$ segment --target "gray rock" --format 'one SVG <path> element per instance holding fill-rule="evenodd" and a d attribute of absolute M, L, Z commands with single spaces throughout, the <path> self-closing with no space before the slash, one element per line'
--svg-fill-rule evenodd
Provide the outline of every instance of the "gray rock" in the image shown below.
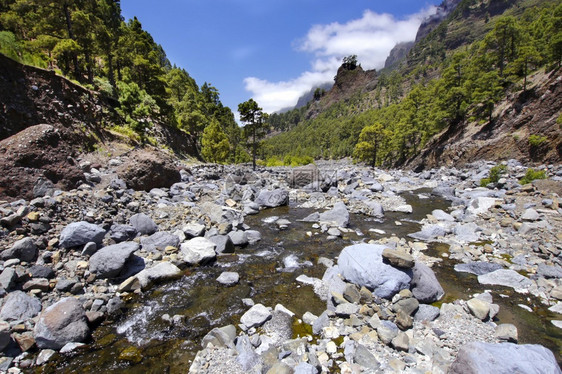
<path fill-rule="evenodd" d="M 379 202 L 373 201 L 365 201 L 364 203 L 366 206 L 368 210 L 367 214 L 373 217 L 379 218 L 383 218 L 384 216 L 384 210 L 382 206 Z"/>
<path fill-rule="evenodd" d="M 496 343 L 472 342 L 461 347 L 455 360 L 450 367 L 449 373 L 454 374 L 470 374 L 489 373 L 500 374 L 523 373 L 529 374 L 550 373 L 562 373 L 552 352 L 548 349 L 540 345 L 534 345 L 530 344 L 522 345 L 518 345 L 511 343 Z"/>
<path fill-rule="evenodd" d="M 312 326 L 313 330 L 313 334 L 319 334 L 322 330 L 325 327 L 329 326 L 330 322 L 330 320 L 329 311 L 326 310 L 314 321 Z"/>
<path fill-rule="evenodd" d="M 458 272 L 466 272 L 471 273 L 477 275 L 481 275 L 489 273 L 503 268 L 500 264 L 478 261 L 475 262 L 471 262 L 463 264 L 458 264 L 454 266 L 454 270 Z"/>
<path fill-rule="evenodd" d="M 333 226 L 342 227 L 347 227 L 349 223 L 349 212 L 346 206 L 343 202 L 337 202 L 332 209 L 327 211 L 320 214 L 318 220 L 321 224 L 325 224 Z"/>
<path fill-rule="evenodd" d="M 411 284 L 411 290 L 415 298 L 421 303 L 431 303 L 439 300 L 444 296 L 444 291 L 432 270 L 424 264 L 418 261 L 417 260 L 413 270 L 413 276 Z"/>
<path fill-rule="evenodd" d="M 497 326 L 494 334 L 499 340 L 504 341 L 510 342 L 517 343 L 518 339 L 518 331 L 516 326 L 512 324 L 506 323 Z"/>
<path fill-rule="evenodd" d="M 246 230 L 245 232 L 248 239 L 248 244 L 252 245 L 261 240 L 261 234 L 259 231 L 255 230 Z"/>
<path fill-rule="evenodd" d="M 37 256 L 38 251 L 37 247 L 31 238 L 28 237 L 17 241 L 8 249 L 1 252 L 0 255 L 1 259 L 6 260 L 16 258 L 28 262 L 32 262 Z"/>
<path fill-rule="evenodd" d="M 425 225 L 420 231 L 407 235 L 416 239 L 426 241 L 430 241 L 435 239 L 439 237 L 445 236 L 448 232 L 445 228 L 437 224 L 432 225 Z"/>
<path fill-rule="evenodd" d="M 314 212 L 300 220 L 302 222 L 318 222 L 320 218 L 320 213 L 318 212 Z"/>
<path fill-rule="evenodd" d="M 97 251 L 98 247 L 96 243 L 94 242 L 90 242 L 86 244 L 85 244 L 83 249 L 81 253 L 83 257 L 84 256 L 90 256 L 94 254 Z"/>
<path fill-rule="evenodd" d="M 393 266 L 401 268 L 410 268 L 414 267 L 415 263 L 414 258 L 410 254 L 403 251 L 395 250 L 389 248 L 385 248 L 382 253 L 382 257 L 386 260 Z"/>
<path fill-rule="evenodd" d="M 355 350 L 355 353 L 353 358 L 355 363 L 360 365 L 365 368 L 370 369 L 367 371 L 376 371 L 380 368 L 380 364 L 372 353 L 362 344 L 358 344 Z"/>
<path fill-rule="evenodd" d="M 9 321 L 25 321 L 38 315 L 42 307 L 41 302 L 38 298 L 30 296 L 21 291 L 15 291 L 10 293 L 5 297 L 3 306 L 0 312 L 0 320 Z"/>
<path fill-rule="evenodd" d="M 41 350 L 41 351 L 38 355 L 35 363 L 36 363 L 37 366 L 40 366 L 49 361 L 51 358 L 56 352 L 56 351 L 49 349 L 44 349 L 46 350 Z"/>
<path fill-rule="evenodd" d="M 489 315 L 490 311 L 490 303 L 477 298 L 473 298 L 467 301 L 467 305 L 470 311 L 474 316 L 483 321 L 487 319 Z"/>
<path fill-rule="evenodd" d="M 314 366 L 310 364 L 305 362 L 300 362 L 294 369 L 294 374 L 317 374 L 318 372 L 317 368 Z"/>
<path fill-rule="evenodd" d="M 17 279 L 17 275 L 16 272 L 14 268 L 9 267 L 4 269 L 0 275 L 0 288 L 4 288 L 3 289 L 8 291 L 12 289 L 15 285 Z"/>
<path fill-rule="evenodd" d="M 465 242 L 476 242 L 479 238 L 479 233 L 476 232 L 480 229 L 475 223 L 471 222 L 466 224 L 458 224 L 454 227 L 453 231 L 456 236 L 457 240 Z"/>
<path fill-rule="evenodd" d="M 147 237 L 141 239 L 141 245 L 143 249 L 149 252 L 163 251 L 168 246 L 179 248 L 180 242 L 179 238 L 175 235 L 165 231 L 161 231 L 153 234 Z"/>
<path fill-rule="evenodd" d="M 246 328 L 259 327 L 272 317 L 271 312 L 264 305 L 260 304 L 256 304 L 247 311 L 241 317 L 240 321 Z"/>
<path fill-rule="evenodd" d="M 254 202 L 261 206 L 270 207 L 277 207 L 281 206 L 288 205 L 289 201 L 289 194 L 287 190 L 283 189 L 276 189 L 272 191 L 266 190 L 261 190 L 258 195 Z"/>
<path fill-rule="evenodd" d="M 513 270 L 509 269 L 501 269 L 483 275 L 479 275 L 478 278 L 479 283 L 482 284 L 499 285 L 514 288 L 517 292 L 517 290 L 524 291 L 528 289 L 532 284 L 530 280 Z"/>
<path fill-rule="evenodd" d="M 69 342 L 83 342 L 89 334 L 86 315 L 81 303 L 77 299 L 71 298 L 64 298 L 46 309 L 40 314 L 39 319 L 34 329 L 34 336 L 38 347 L 42 349 L 59 349 Z"/>
<path fill-rule="evenodd" d="M 410 316 L 417 310 L 420 305 L 418 300 L 414 298 L 410 297 L 411 298 L 407 298 L 401 299 L 396 302 L 392 305 L 393 310 L 397 313 L 400 309 L 401 310 L 405 313 Z"/>
<path fill-rule="evenodd" d="M 137 230 L 132 226 L 128 225 L 119 224 L 117 225 L 113 225 L 110 230 L 109 235 L 111 239 L 117 243 L 131 240 L 135 238 L 137 234 Z"/>
<path fill-rule="evenodd" d="M 77 282 L 76 280 L 68 279 L 59 279 L 57 282 L 55 289 L 61 292 L 66 292 L 70 291 Z"/>
<path fill-rule="evenodd" d="M 63 229 L 60 236 L 59 245 L 64 248 L 69 248 L 83 245 L 89 242 L 94 242 L 97 244 L 101 245 L 103 239 L 106 233 L 104 229 L 96 225 L 83 221 L 75 222 L 68 225 Z"/>
<path fill-rule="evenodd" d="M 145 269 L 138 273 L 136 276 L 143 290 L 147 289 L 151 284 L 173 279 L 181 277 L 182 271 L 176 266 L 171 263 L 167 262 L 162 262 L 150 268 Z"/>
<path fill-rule="evenodd" d="M 212 261 L 216 258 L 216 254 L 215 249 L 216 245 L 211 241 L 202 237 L 196 237 L 186 242 L 182 243 L 180 247 L 184 260 L 188 263 L 193 265 L 200 264 L 204 264 Z"/>
<path fill-rule="evenodd" d="M 338 266 L 342 276 L 349 281 L 360 286 L 364 286 L 374 291 L 377 296 L 386 298 L 390 298 L 395 294 L 401 290 L 409 287 L 412 276 L 410 271 L 397 269 L 383 262 L 382 253 L 386 247 L 381 245 L 361 244 L 356 244 L 343 249 L 338 258 Z"/>
<path fill-rule="evenodd" d="M 443 211 L 443 210 L 438 209 L 432 211 L 432 214 L 437 220 L 442 221 L 451 222 L 455 222 L 455 218 L 449 214 Z"/>
<path fill-rule="evenodd" d="M 9 323 L 4 321 L 0 321 L 0 352 L 1 352 L 11 343 L 10 325 Z"/>
<path fill-rule="evenodd" d="M 108 246 L 101 249 L 94 254 L 90 259 L 89 268 L 90 272 L 95 274 L 99 278 L 114 278 L 120 275 L 121 272 L 124 268 L 128 260 L 132 257 L 133 253 L 139 249 L 139 245 L 135 242 L 123 242 L 118 244 Z"/>
<path fill-rule="evenodd" d="M 182 227 L 182 230 L 188 238 L 199 237 L 197 236 L 202 236 L 205 231 L 205 225 L 199 224 L 201 223 L 192 222 Z"/>
<path fill-rule="evenodd" d="M 440 313 L 440 309 L 437 307 L 425 304 L 420 304 L 418 310 L 415 314 L 414 317 L 414 321 L 432 321 L 439 317 Z"/>
<path fill-rule="evenodd" d="M 217 279 L 218 282 L 224 285 L 231 286 L 238 283 L 239 281 L 239 274 L 236 272 L 222 272 L 218 278 Z"/>
<path fill-rule="evenodd" d="M 391 343 L 392 339 L 394 339 L 398 334 L 399 330 L 397 326 L 391 321 L 384 320 L 380 321 L 380 325 L 376 329 L 378 335 L 382 342 L 387 345 Z"/>
<path fill-rule="evenodd" d="M 209 343 L 212 343 L 216 347 L 225 347 L 235 349 L 234 341 L 236 337 L 236 328 L 232 325 L 222 327 L 218 328 L 213 328 L 202 340 L 201 344 L 202 348 L 206 348 Z"/>
<path fill-rule="evenodd" d="M 348 318 L 352 315 L 358 313 L 359 309 L 359 305 L 351 303 L 345 303 L 344 301 L 344 303 L 337 305 L 335 312 L 337 316 Z"/>
<path fill-rule="evenodd" d="M 144 235 L 151 235 L 157 231 L 158 227 L 154 221 L 150 217 L 143 213 L 139 213 L 130 217 L 129 221 L 130 225 L 134 227 L 136 231 Z"/>
<path fill-rule="evenodd" d="M 524 221 L 536 221 L 540 220 L 540 216 L 538 212 L 534 209 L 533 208 L 529 208 L 525 210 L 526 211 L 522 214 L 521 219 Z"/>
<path fill-rule="evenodd" d="M 236 345 L 236 350 L 238 355 L 235 360 L 241 365 L 244 370 L 248 371 L 260 363 L 261 360 L 259 356 L 255 351 L 247 335 L 242 335 L 237 338 Z"/>
<path fill-rule="evenodd" d="M 215 251 L 217 254 L 228 253 L 234 253 L 235 249 L 235 246 L 231 239 L 229 235 L 217 235 L 207 238 L 216 245 Z"/>
<path fill-rule="evenodd" d="M 228 234 L 228 235 L 235 246 L 244 246 L 248 244 L 249 242 L 248 236 L 246 232 L 244 231 L 233 231 L 229 233 Z"/>
<path fill-rule="evenodd" d="M 537 271 L 537 274 L 545 278 L 562 278 L 562 267 L 561 267 L 557 265 L 553 265 L 539 264 Z"/>

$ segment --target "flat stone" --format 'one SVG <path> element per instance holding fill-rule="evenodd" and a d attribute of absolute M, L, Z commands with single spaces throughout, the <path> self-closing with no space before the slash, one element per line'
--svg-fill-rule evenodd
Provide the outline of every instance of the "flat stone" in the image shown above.
<path fill-rule="evenodd" d="M 547 373 L 561 373 L 560 369 L 552 352 L 548 349 L 540 345 L 532 344 L 518 345 L 511 343 L 496 343 L 472 342 L 461 347 L 455 360 L 452 364 L 449 371 L 450 374 L 485 373 L 505 374 L 518 373 L 534 374 Z"/>
<path fill-rule="evenodd" d="M 532 283 L 529 279 L 525 277 L 513 270 L 509 269 L 501 269 L 483 275 L 479 275 L 478 278 L 479 283 L 482 284 L 499 285 L 513 288 L 517 291 L 521 291 L 526 292 Z"/>
<path fill-rule="evenodd" d="M 503 268 L 502 265 L 494 263 L 479 261 L 475 262 L 471 262 L 462 264 L 456 264 L 453 269 L 458 272 L 466 272 L 471 273 L 477 275 L 481 275 L 489 273 Z"/>
<path fill-rule="evenodd" d="M 182 230 L 188 238 L 199 237 L 197 236 L 202 236 L 205 231 L 205 225 L 199 223 L 194 222 L 190 223 L 189 223 L 182 227 Z"/>
<path fill-rule="evenodd" d="M 167 262 L 162 262 L 150 268 L 145 269 L 134 276 L 138 279 L 140 285 L 143 290 L 147 289 L 151 284 L 174 279 L 181 277 L 182 271 L 178 267 L 171 263 Z"/>
<path fill-rule="evenodd" d="M 414 317 L 414 321 L 432 321 L 439 317 L 440 313 L 440 309 L 437 307 L 425 304 L 420 304 L 417 312 L 415 313 Z"/>
<path fill-rule="evenodd" d="M 217 279 L 218 282 L 222 284 L 227 286 L 231 286 L 237 284 L 239 281 L 239 274 L 236 272 L 224 272 L 220 274 L 220 275 Z"/>
<path fill-rule="evenodd" d="M 525 210 L 526 211 L 522 214 L 521 219 L 524 221 L 536 221 L 540 220 L 540 216 L 538 212 L 534 209 L 533 208 L 529 208 Z"/>
<path fill-rule="evenodd" d="M 16 241 L 10 248 L 5 250 L 0 253 L 0 258 L 4 260 L 14 259 L 18 259 L 22 261 L 31 262 L 37 257 L 37 247 L 34 242 L 31 238 L 28 237 L 23 239 Z"/>
<path fill-rule="evenodd" d="M 261 304 L 256 304 L 247 311 L 241 317 L 240 321 L 246 328 L 259 327 L 272 317 L 272 315 L 268 308 Z"/>
<path fill-rule="evenodd" d="M 149 252 L 164 251 L 166 247 L 170 246 L 173 247 L 179 247 L 180 243 L 179 237 L 166 231 L 161 231 L 153 234 L 147 237 L 143 237 L 141 240 L 142 249 Z"/>
<path fill-rule="evenodd" d="M 409 338 L 407 334 L 403 332 L 399 332 L 397 336 L 393 339 L 392 338 L 391 344 L 396 350 L 400 351 L 407 352 L 409 348 Z"/>
<path fill-rule="evenodd" d="M 396 267 L 403 268 L 411 268 L 415 266 L 415 261 L 413 257 L 409 254 L 405 252 L 397 250 L 393 250 L 388 248 L 385 248 L 382 253 L 382 257 L 388 261 L 392 265 Z"/>
<path fill-rule="evenodd" d="M 289 194 L 287 190 L 283 189 L 276 189 L 272 191 L 266 190 L 261 190 L 258 194 L 254 202 L 261 206 L 268 207 L 272 208 L 281 206 L 288 205 L 289 201 Z"/>
<path fill-rule="evenodd" d="M 338 316 L 346 318 L 353 314 L 359 313 L 358 312 L 360 307 L 356 304 L 348 303 L 344 303 L 342 304 L 337 305 L 335 312 Z"/>

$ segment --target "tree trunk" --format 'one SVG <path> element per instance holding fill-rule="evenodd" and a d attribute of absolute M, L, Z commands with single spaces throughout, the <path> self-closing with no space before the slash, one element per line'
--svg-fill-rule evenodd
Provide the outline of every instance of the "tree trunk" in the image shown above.
<path fill-rule="evenodd" d="M 65 1 L 63 5 L 63 11 L 64 11 L 67 28 L 68 35 L 70 39 L 75 40 L 75 37 L 73 33 L 71 20 L 71 16 L 69 6 L 67 2 Z M 80 74 L 78 62 L 78 57 L 76 53 L 72 53 L 72 59 L 73 61 L 75 78 L 79 81 L 81 81 L 80 76 Z"/>

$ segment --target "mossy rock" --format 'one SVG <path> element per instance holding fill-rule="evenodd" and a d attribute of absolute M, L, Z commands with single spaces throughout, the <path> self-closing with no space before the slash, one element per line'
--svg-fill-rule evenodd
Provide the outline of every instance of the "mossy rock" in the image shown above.
<path fill-rule="evenodd" d="M 124 361 L 126 361 L 135 364 L 139 363 L 143 360 L 143 356 L 141 352 L 138 348 L 134 346 L 130 346 L 123 350 L 119 355 L 119 360 Z"/>

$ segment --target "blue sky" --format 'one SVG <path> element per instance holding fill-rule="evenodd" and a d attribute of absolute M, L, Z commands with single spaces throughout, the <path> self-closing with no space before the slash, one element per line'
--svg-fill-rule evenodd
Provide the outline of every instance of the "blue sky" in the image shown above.
<path fill-rule="evenodd" d="M 269 113 L 295 104 L 298 98 L 312 87 L 332 80 L 343 57 L 354 54 L 365 69 L 380 68 L 393 45 L 401 41 L 413 40 L 421 19 L 435 11 L 433 7 L 441 2 L 437 0 L 350 0 L 346 1 L 322 0 L 121 0 L 122 13 L 126 19 L 137 16 L 144 29 L 150 32 L 156 42 L 162 45 L 172 63 L 187 70 L 200 86 L 207 81 L 219 89 L 221 101 L 236 113 L 238 104 L 252 97 Z"/>

